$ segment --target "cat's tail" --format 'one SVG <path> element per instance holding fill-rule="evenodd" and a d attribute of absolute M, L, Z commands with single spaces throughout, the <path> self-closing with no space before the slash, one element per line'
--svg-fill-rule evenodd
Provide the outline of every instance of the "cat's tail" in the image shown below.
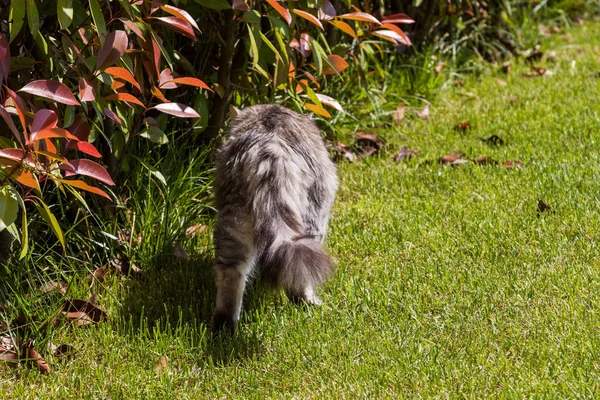
<path fill-rule="evenodd" d="M 279 166 L 277 174 L 268 175 L 270 179 L 264 181 L 255 186 L 255 197 L 253 203 L 254 236 L 260 268 L 261 280 L 269 285 L 284 289 L 289 296 L 302 299 L 309 303 L 320 303 L 313 290 L 332 275 L 334 267 L 330 256 L 322 246 L 323 237 L 307 235 L 302 216 L 310 206 L 305 182 Z M 273 171 L 275 165 L 263 162 L 262 168 L 257 168 L 262 172 Z"/>
<path fill-rule="evenodd" d="M 276 241 L 270 246 L 264 258 L 262 269 L 263 280 L 277 287 L 283 288 L 289 296 L 301 299 L 309 303 L 321 303 L 314 293 L 315 288 L 331 276 L 333 272 L 333 264 L 329 255 L 322 246 L 320 242 L 311 238 L 302 237 L 296 239 Z"/>

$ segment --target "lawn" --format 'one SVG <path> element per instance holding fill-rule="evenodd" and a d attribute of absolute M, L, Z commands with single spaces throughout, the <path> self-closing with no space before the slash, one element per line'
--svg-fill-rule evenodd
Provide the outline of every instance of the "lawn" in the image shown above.
<path fill-rule="evenodd" d="M 53 371 L 45 377 L 34 370 L 0 371 L 1 398 L 329 398 L 600 397 L 600 206 L 600 78 L 589 75 L 600 70 L 600 23 L 589 23 L 549 39 L 541 50 L 557 53 L 554 59 L 538 62 L 552 73 L 535 77 L 522 76 L 532 68 L 524 63 L 514 63 L 508 75 L 487 67 L 478 75 L 462 75 L 463 85 L 447 84 L 433 101 L 430 120 L 420 119 L 412 107 L 400 125 L 378 131 L 389 140 L 387 149 L 362 161 L 338 164 L 341 185 L 333 212 L 327 244 L 337 263 L 337 274 L 322 290 L 323 307 L 308 308 L 291 305 L 283 296 L 254 286 L 248 295 L 239 330 L 234 337 L 212 340 L 207 332 L 214 296 L 210 269 L 212 256 L 209 232 L 184 245 L 193 258 L 187 265 L 172 261 L 148 272 L 148 280 L 111 280 L 97 301 L 109 313 L 108 321 L 93 327 L 56 330 L 49 339 L 53 344 L 71 343 L 78 351 L 70 357 L 48 357 Z M 439 157 L 460 151 L 468 158 L 486 157 L 499 163 L 440 165 Z M 391 157 L 403 146 L 421 150 L 415 158 L 397 162 Z M 523 167 L 507 168 L 501 162 L 520 159 Z M 505 143 L 496 145 L 482 140 L 496 134 Z M 455 129 L 456 123 L 468 121 L 470 129 Z"/>

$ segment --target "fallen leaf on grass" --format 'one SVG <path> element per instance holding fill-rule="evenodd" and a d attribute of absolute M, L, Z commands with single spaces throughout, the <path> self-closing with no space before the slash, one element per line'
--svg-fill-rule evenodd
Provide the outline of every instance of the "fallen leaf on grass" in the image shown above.
<path fill-rule="evenodd" d="M 154 367 L 154 371 L 157 373 L 168 372 L 169 368 L 168 361 L 166 357 L 167 356 L 162 356 L 157 362 Z"/>
<path fill-rule="evenodd" d="M 405 110 L 407 106 L 405 104 L 401 104 L 396 107 L 396 112 L 393 113 L 392 116 L 397 125 L 400 125 L 403 120 L 404 120 L 405 116 Z"/>
<path fill-rule="evenodd" d="M 56 291 L 63 295 L 66 294 L 66 293 L 68 286 L 65 282 L 49 282 L 45 284 L 40 288 L 41 292 L 45 294 Z"/>
<path fill-rule="evenodd" d="M 441 73 L 441 72 L 445 66 L 445 63 L 441 62 L 439 62 L 434 69 L 437 74 Z"/>
<path fill-rule="evenodd" d="M 600 72 L 593 72 L 588 75 L 589 78 L 596 78 L 600 77 Z"/>
<path fill-rule="evenodd" d="M 533 71 L 525 72 L 522 75 L 529 78 L 533 77 L 537 77 L 546 76 L 552 75 L 552 71 L 545 69 L 547 68 L 539 67 L 533 67 Z"/>
<path fill-rule="evenodd" d="M 103 283 L 107 274 L 110 272 L 108 264 L 106 264 L 98 268 L 92 272 L 94 273 L 88 275 L 87 282 L 90 286 L 96 281 Z"/>
<path fill-rule="evenodd" d="M 19 362 L 19 357 L 17 353 L 13 350 L 11 350 L 1 345 L 0 346 L 0 361 L 9 367 L 14 368 L 16 368 Z"/>
<path fill-rule="evenodd" d="M 382 149 L 385 145 L 385 141 L 376 135 L 360 131 L 357 132 L 357 137 L 355 140 L 355 146 L 359 149 L 359 153 L 362 157 L 366 157 L 373 154 L 378 151 Z"/>
<path fill-rule="evenodd" d="M 424 120 L 426 120 L 430 119 L 430 106 L 429 104 L 425 104 L 424 109 L 423 107 L 422 111 L 417 112 L 418 117 Z"/>
<path fill-rule="evenodd" d="M 471 161 L 476 164 L 481 165 L 494 165 L 499 163 L 495 160 L 484 156 L 482 157 L 480 157 L 472 159 Z"/>
<path fill-rule="evenodd" d="M 502 66 L 502 72 L 506 74 L 507 74 L 511 71 L 512 65 L 508 62 L 504 62 Z"/>
<path fill-rule="evenodd" d="M 548 212 L 552 211 L 552 208 L 546 203 L 543 200 L 539 199 L 537 205 L 538 210 L 538 214 L 541 213 Z"/>
<path fill-rule="evenodd" d="M 502 163 L 502 164 L 505 168 L 510 169 L 517 168 L 521 168 L 523 165 L 522 161 L 518 160 L 507 160 Z"/>
<path fill-rule="evenodd" d="M 463 121 L 458 123 L 454 126 L 454 128 L 455 130 L 460 131 L 466 131 L 471 128 L 471 124 L 467 121 Z"/>
<path fill-rule="evenodd" d="M 40 354 L 35 350 L 30 342 L 26 347 L 27 363 L 31 366 L 35 366 L 42 374 L 46 374 L 50 372 L 50 368 L 46 361 L 42 358 Z"/>
<path fill-rule="evenodd" d="M 496 80 L 498 84 L 499 85 L 503 87 L 506 87 L 507 86 L 507 82 L 503 80 L 499 79 Z"/>
<path fill-rule="evenodd" d="M 494 134 L 487 138 L 483 139 L 480 139 L 485 143 L 490 145 L 499 146 L 503 145 L 506 143 L 505 142 L 502 138 L 497 135 Z"/>
<path fill-rule="evenodd" d="M 333 153 L 333 157 L 336 162 L 342 159 L 345 159 L 351 162 L 357 161 L 358 157 L 351 148 L 340 142 L 335 145 L 329 146 L 329 150 Z"/>
<path fill-rule="evenodd" d="M 405 146 L 394 156 L 394 160 L 397 162 L 407 159 L 410 159 L 416 156 L 420 151 L 421 150 L 410 150 Z"/>
<path fill-rule="evenodd" d="M 454 86 L 457 87 L 463 87 L 465 83 L 464 80 L 455 80 L 453 83 Z"/>
<path fill-rule="evenodd" d="M 457 161 L 462 159 L 466 155 L 463 153 L 459 152 L 448 155 L 443 156 L 438 160 L 442 164 L 452 164 L 456 165 L 463 162 L 457 162 Z M 469 161 L 467 160 L 463 160 L 467 162 Z"/>
<path fill-rule="evenodd" d="M 91 323 L 96 324 L 107 319 L 106 312 L 88 301 L 80 300 L 65 300 L 61 313 L 63 315 L 77 326 L 87 325 Z"/>
<path fill-rule="evenodd" d="M 177 260 L 178 261 L 182 263 L 187 263 L 191 260 L 190 259 L 189 255 L 188 255 L 180 244 L 174 244 L 173 249 L 174 255 Z"/>

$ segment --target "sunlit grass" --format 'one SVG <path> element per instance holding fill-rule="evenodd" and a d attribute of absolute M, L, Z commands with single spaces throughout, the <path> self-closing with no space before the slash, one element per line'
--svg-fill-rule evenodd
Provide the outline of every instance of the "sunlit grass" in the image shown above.
<path fill-rule="evenodd" d="M 556 63 L 542 62 L 554 74 L 537 78 L 522 77 L 528 65 L 515 65 L 509 75 L 488 71 L 477 77 L 465 77 L 465 86 L 451 86 L 433 103 L 430 120 L 420 120 L 410 108 L 402 125 L 378 131 L 390 140 L 390 151 L 357 163 L 338 165 L 341 182 L 327 243 L 339 266 L 335 278 L 321 291 L 325 306 L 307 309 L 289 304 L 282 295 L 251 287 L 238 333 L 232 338 L 213 341 L 206 335 L 214 296 L 210 267 L 213 259 L 209 231 L 183 243 L 193 259 L 189 264 L 178 264 L 170 255 L 147 256 L 148 281 L 112 279 L 97 300 L 109 313 L 109 321 L 96 327 L 58 330 L 47 339 L 53 343 L 71 343 L 80 351 L 66 360 L 48 356 L 53 371 L 46 377 L 32 370 L 0 372 L 0 390 L 5 398 L 196 398 L 511 397 L 596 397 L 600 396 L 600 322 L 598 298 L 600 291 L 600 207 L 600 118 L 600 80 L 587 76 L 600 69 L 600 25 L 592 24 L 575 29 L 572 44 L 560 37 L 548 42 L 547 49 L 556 51 Z M 439 156 L 459 151 L 471 158 L 486 156 L 497 161 L 522 160 L 523 168 L 468 164 L 455 167 L 438 165 Z M 395 163 L 390 156 L 404 145 L 421 151 L 415 159 Z M 143 236 L 152 241 L 152 221 L 161 221 L 148 215 Z M 480 140 L 495 134 L 506 144 L 494 147 Z M 165 355 L 169 369 L 156 373 L 155 364 Z M 464 132 L 453 128 L 460 121 L 468 121 L 473 128 Z M 539 213 L 539 199 L 552 208 Z"/>

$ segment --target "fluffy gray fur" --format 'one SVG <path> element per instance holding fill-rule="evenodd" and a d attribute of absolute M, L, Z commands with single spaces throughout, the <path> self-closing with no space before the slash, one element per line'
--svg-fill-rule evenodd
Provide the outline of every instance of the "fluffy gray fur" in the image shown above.
<path fill-rule="evenodd" d="M 322 247 L 331 208 L 338 185 L 335 167 L 328 154 L 318 128 L 307 118 L 278 105 L 258 105 L 244 109 L 235 119 L 228 136 L 220 148 L 217 157 L 215 184 L 215 193 L 218 218 L 214 234 L 216 253 L 215 277 L 217 292 L 216 308 L 213 317 L 213 333 L 226 328 L 233 332 L 239 319 L 246 280 L 256 271 L 262 281 L 274 287 L 283 288 L 290 299 L 303 301 L 309 304 L 320 304 L 320 300 L 315 294 L 316 287 L 333 273 L 333 266 L 329 255 Z"/>

